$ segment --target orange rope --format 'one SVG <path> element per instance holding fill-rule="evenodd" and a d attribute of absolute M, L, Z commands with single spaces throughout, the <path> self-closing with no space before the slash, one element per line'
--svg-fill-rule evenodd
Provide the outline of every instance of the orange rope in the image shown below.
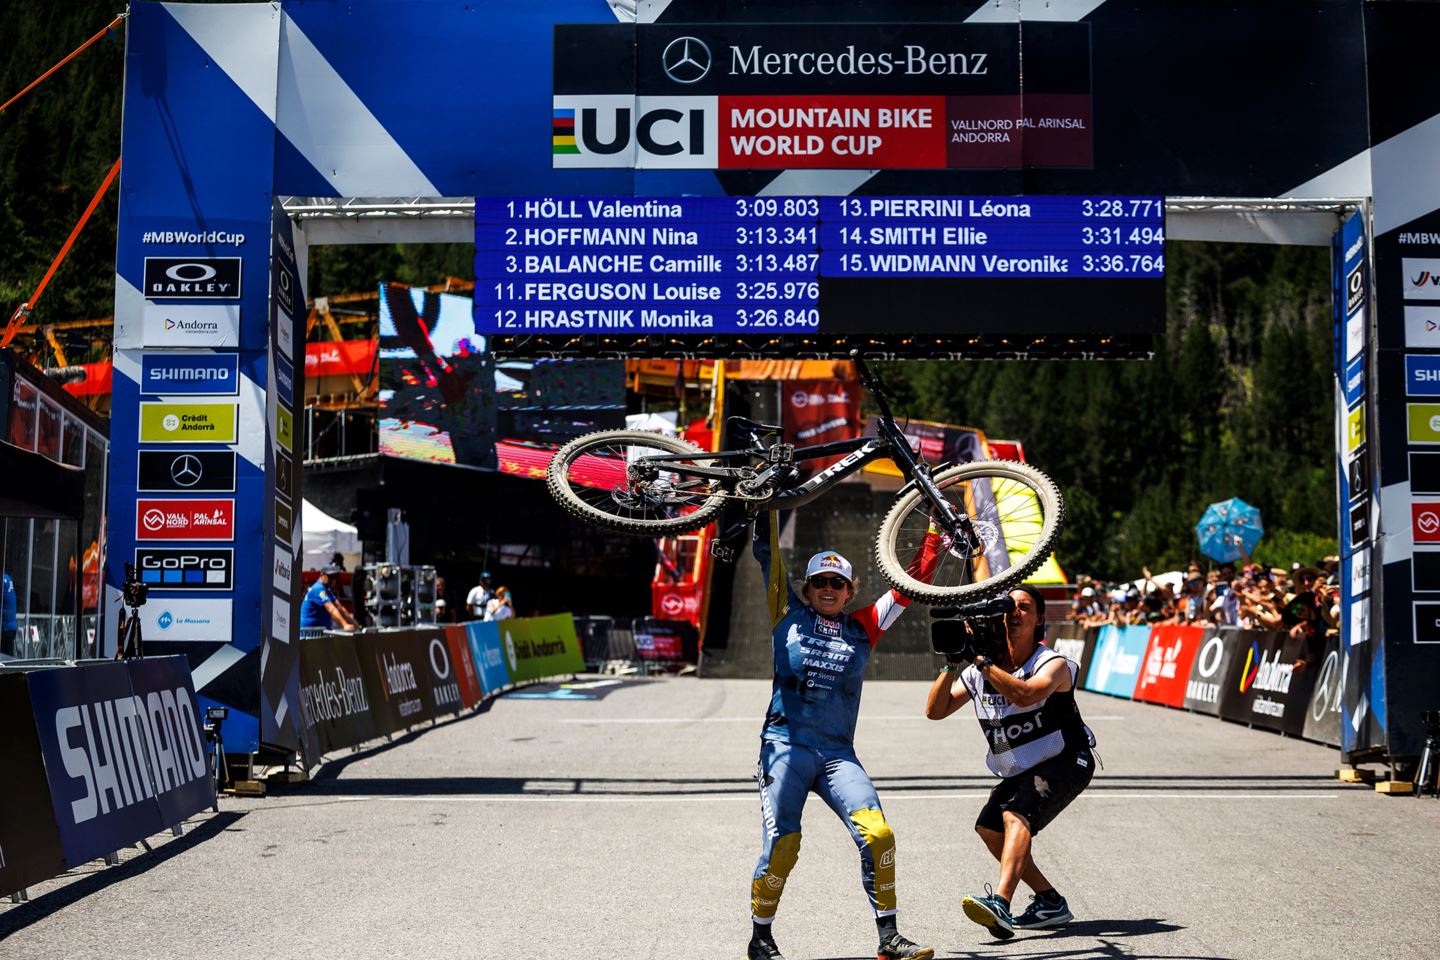
<path fill-rule="evenodd" d="M 60 61 L 46 71 L 39 77 L 0 106 L 1 113 L 71 60 L 119 24 L 128 15 L 122 12 L 104 28 Z"/>
<path fill-rule="evenodd" d="M 12 315 L 0 341 L 0 349 L 9 345 L 22 321 L 29 315 L 51 279 L 68 253 L 84 227 L 115 179 L 121 167 L 121 158 L 117 159 L 42 279 L 30 299 L 19 306 Z"/>

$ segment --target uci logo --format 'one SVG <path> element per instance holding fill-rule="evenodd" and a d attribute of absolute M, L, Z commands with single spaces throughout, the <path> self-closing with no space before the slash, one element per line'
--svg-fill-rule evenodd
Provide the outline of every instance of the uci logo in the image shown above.
<path fill-rule="evenodd" d="M 684 36 L 672 40 L 665 48 L 662 54 L 662 67 L 667 77 L 679 84 L 692 84 L 698 82 L 707 75 L 712 63 L 712 56 L 709 47 L 696 37 Z"/>

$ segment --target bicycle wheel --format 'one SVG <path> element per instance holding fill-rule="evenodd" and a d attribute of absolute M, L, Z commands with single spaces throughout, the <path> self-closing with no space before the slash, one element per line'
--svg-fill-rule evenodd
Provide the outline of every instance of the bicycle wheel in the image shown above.
<path fill-rule="evenodd" d="M 938 565 L 930 584 L 919 580 L 907 569 L 923 541 L 929 522 L 929 503 L 916 488 L 897 499 L 882 524 L 877 537 L 877 558 L 882 574 L 901 594 L 924 603 L 944 605 L 982 600 L 1018 585 L 1046 560 L 1059 533 L 1063 514 L 1062 500 L 1054 482 L 1035 468 L 1013 461 L 976 461 L 940 471 L 933 479 L 945 498 L 969 517 L 981 539 L 981 548 L 971 556 L 944 537 Z"/>
<path fill-rule="evenodd" d="M 582 436 L 561 447 L 547 469 L 547 482 L 552 495 L 569 513 L 590 524 L 621 533 L 652 538 L 694 531 L 708 524 L 721 507 L 724 498 L 716 481 L 662 469 L 635 471 L 635 462 L 645 456 L 696 454 L 688 463 L 707 462 L 708 454 L 686 441 L 644 431 L 616 430 Z"/>

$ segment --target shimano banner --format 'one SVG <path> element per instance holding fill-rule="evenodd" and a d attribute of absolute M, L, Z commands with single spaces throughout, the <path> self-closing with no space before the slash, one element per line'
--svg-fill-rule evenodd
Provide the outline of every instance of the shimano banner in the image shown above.
<path fill-rule="evenodd" d="M 214 802 L 213 779 L 186 661 L 177 656 L 39 670 L 25 674 L 66 866 L 72 868 L 167 828 Z"/>

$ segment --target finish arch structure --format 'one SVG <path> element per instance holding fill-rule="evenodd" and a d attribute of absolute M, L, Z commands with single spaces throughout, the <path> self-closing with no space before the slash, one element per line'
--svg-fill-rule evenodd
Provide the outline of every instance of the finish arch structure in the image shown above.
<path fill-rule="evenodd" d="M 1416 755 L 1424 740 L 1419 714 L 1440 661 L 1440 583 L 1429 579 L 1440 520 L 1440 412 L 1424 372 L 1440 367 L 1440 187 L 1431 173 L 1440 154 L 1440 64 L 1424 44 L 1440 25 L 1435 5 L 1291 0 L 1218 12 L 1203 0 L 969 0 L 824 7 L 784 0 L 759 6 L 723 0 L 557 0 L 547 4 L 286 0 L 248 4 L 133 3 L 127 33 L 120 213 L 116 260 L 114 400 L 106 578 L 111 609 L 137 550 L 232 564 L 231 591 L 201 581 L 155 585 L 147 643 L 188 654 L 201 700 L 228 706 L 227 749 L 298 748 L 298 569 L 301 474 L 292 433 L 302 397 L 306 249 L 313 243 L 471 240 L 477 197 L 1142 196 L 1166 198 L 1168 238 L 1331 244 L 1336 251 L 1337 449 L 1346 580 L 1344 733 L 1347 754 Z M 798 95 L 796 73 L 830 70 L 817 91 L 875 105 L 880 97 L 929 97 L 940 135 L 1010 118 L 1014 136 L 989 151 L 884 141 L 866 161 L 791 155 L 762 164 L 725 154 L 707 103 L 732 96 L 777 106 Z M 1099 298 L 1093 315 L 1056 319 L 1053 307 L 931 315 L 926 334 L 940 353 L 1127 355 L 1142 348 L 1164 317 Z M 886 333 L 906 334 L 905 324 L 826 338 L 823 314 L 815 338 L 585 340 L 499 336 L 497 346 L 514 351 L 685 353 L 779 351 L 824 353 L 855 342 L 924 356 Z M 632 120 L 653 109 L 696 112 L 678 160 L 664 143 L 599 164 L 575 129 L 600 105 Z M 701 40 L 712 62 L 669 63 L 664 52 L 681 36 Z M 205 479 L 185 486 L 167 468 L 182 451 L 204 456 Z M 888 77 L 874 75 L 885 43 L 897 59 Z"/>

